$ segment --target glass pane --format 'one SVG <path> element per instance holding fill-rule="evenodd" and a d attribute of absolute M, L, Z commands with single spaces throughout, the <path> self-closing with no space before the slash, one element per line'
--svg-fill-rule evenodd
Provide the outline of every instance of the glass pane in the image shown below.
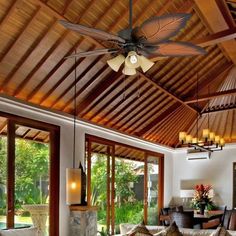
<path fill-rule="evenodd" d="M 147 160 L 148 164 L 148 173 L 147 180 L 148 204 L 148 225 L 157 225 L 158 223 L 158 169 L 159 171 L 158 162 L 158 157 L 155 157 L 149 156 Z"/>
<path fill-rule="evenodd" d="M 96 206 L 98 206 L 97 218 L 98 226 L 98 231 L 107 231 L 107 158 L 108 158 L 106 153 L 107 151 L 107 146 L 94 143 L 92 143 L 92 151 L 93 149 L 91 160 L 91 205 Z"/>
<path fill-rule="evenodd" d="M 4 118 L 0 117 L 0 128 L 1 126 L 0 135 L 1 133 L 0 140 L 0 229 L 2 229 L 6 228 L 6 211 L 7 213 L 6 206 L 6 196 L 7 188 L 6 190 L 7 176 L 7 136 L 6 138 L 7 132 L 7 120 Z"/>
<path fill-rule="evenodd" d="M 116 146 L 115 172 L 115 229 L 116 233 L 119 233 L 119 225 L 122 223 L 138 224 L 143 221 L 144 211 L 144 204 L 143 206 L 144 198 L 144 161 L 138 161 L 138 159 L 143 159 L 144 153 L 133 149 L 120 146 Z M 137 160 L 130 160 L 135 159 Z"/>
<path fill-rule="evenodd" d="M 16 126 L 16 133 L 16 143 L 15 141 L 16 149 L 15 172 L 15 220 L 14 218 L 15 228 L 30 226 L 34 223 L 36 227 L 40 225 L 42 230 L 40 236 L 48 235 L 48 221 L 47 221 L 49 209 L 48 210 L 49 198 L 49 147 L 48 143 L 43 141 L 48 140 L 48 133 L 27 127 L 21 126 Z"/>

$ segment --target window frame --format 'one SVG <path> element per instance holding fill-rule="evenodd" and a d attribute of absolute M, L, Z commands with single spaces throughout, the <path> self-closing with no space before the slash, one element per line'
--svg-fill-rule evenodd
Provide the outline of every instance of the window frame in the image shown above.
<path fill-rule="evenodd" d="M 15 177 L 15 140 L 16 136 L 15 133 L 15 129 L 16 125 L 20 125 L 29 127 L 49 132 L 50 138 L 50 144 L 49 142 L 50 149 L 50 153 L 49 157 L 50 159 L 49 176 L 50 174 L 49 183 L 49 193 L 50 199 L 54 200 L 49 202 L 49 236 L 59 236 L 59 209 L 60 169 L 60 127 L 58 126 L 24 117 L 15 115 L 0 111 L 0 116 L 1 116 L 7 119 L 8 130 L 7 133 L 7 145 L 8 143 L 7 152 L 7 215 L 7 228 L 9 229 L 14 228 L 14 199 Z"/>

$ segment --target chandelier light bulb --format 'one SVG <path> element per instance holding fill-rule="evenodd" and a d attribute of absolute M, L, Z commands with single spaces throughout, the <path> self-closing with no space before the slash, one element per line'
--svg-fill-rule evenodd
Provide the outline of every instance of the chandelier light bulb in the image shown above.
<path fill-rule="evenodd" d="M 131 55 L 129 58 L 131 63 L 134 64 L 138 62 L 138 59 L 136 55 Z"/>
<path fill-rule="evenodd" d="M 71 189 L 76 189 L 76 182 L 72 182 L 71 185 Z"/>

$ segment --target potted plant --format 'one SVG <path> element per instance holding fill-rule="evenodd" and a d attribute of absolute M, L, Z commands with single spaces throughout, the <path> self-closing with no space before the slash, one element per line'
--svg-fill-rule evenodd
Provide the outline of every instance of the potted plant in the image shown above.
<path fill-rule="evenodd" d="M 210 191 L 212 188 L 212 186 L 211 185 L 207 185 L 199 184 L 201 185 L 196 185 L 194 191 L 195 189 L 193 200 L 192 198 L 191 204 L 194 209 L 200 210 L 200 214 L 202 214 L 203 216 L 205 208 L 208 210 L 211 210 L 215 208 L 215 206 L 212 200 L 212 197 L 214 196 L 210 196 Z"/>

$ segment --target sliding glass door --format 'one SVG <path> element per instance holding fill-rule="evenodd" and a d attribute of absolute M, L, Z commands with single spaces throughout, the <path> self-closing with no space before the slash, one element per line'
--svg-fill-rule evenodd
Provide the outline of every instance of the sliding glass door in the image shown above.
<path fill-rule="evenodd" d="M 86 136 L 87 162 L 87 190 L 88 204 L 94 206 L 98 206 L 98 230 L 106 231 L 112 234 L 119 233 L 119 225 L 122 223 L 128 223 L 135 224 L 140 223 L 143 219 L 146 223 L 154 225 L 158 224 L 158 212 L 163 203 L 162 195 L 163 191 L 163 178 L 162 174 L 163 170 L 162 161 L 163 155 L 156 153 L 149 153 L 148 151 L 124 145 L 92 136 Z"/>

